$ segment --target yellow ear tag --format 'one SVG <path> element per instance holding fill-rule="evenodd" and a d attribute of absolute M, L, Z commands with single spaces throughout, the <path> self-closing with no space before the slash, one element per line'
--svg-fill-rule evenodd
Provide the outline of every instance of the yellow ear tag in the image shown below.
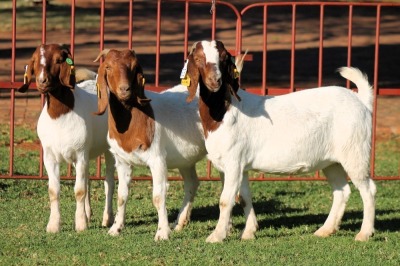
<path fill-rule="evenodd" d="M 24 80 L 24 84 L 27 84 L 29 82 L 28 79 L 28 74 L 27 73 L 28 69 L 28 65 L 25 65 L 24 69 L 25 67 Z"/>
<path fill-rule="evenodd" d="M 190 86 L 190 77 L 187 75 L 185 75 L 185 77 L 181 79 L 181 84 L 188 87 Z"/>
<path fill-rule="evenodd" d="M 100 100 L 101 97 L 101 92 L 99 86 L 98 82 L 97 84 L 96 82 L 97 91 L 97 95 Z"/>
<path fill-rule="evenodd" d="M 238 70 L 235 68 L 234 71 L 234 77 L 235 79 L 239 78 L 240 74 Z"/>
<path fill-rule="evenodd" d="M 71 72 L 70 71 L 71 75 L 75 75 L 75 69 L 73 65 L 72 64 L 70 70 Z"/>
<path fill-rule="evenodd" d="M 145 86 L 145 78 L 143 76 L 142 82 L 142 86 Z"/>

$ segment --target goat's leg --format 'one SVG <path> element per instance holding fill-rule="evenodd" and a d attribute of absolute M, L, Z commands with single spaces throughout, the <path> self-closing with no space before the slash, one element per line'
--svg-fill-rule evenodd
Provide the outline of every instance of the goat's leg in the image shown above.
<path fill-rule="evenodd" d="M 351 172 L 348 173 L 353 183 L 359 191 L 363 202 L 363 220 L 360 232 L 356 236 L 355 241 L 367 241 L 374 233 L 375 208 L 375 200 L 376 188 L 375 184 L 372 179 L 368 177 L 359 179 L 352 177 Z"/>
<path fill-rule="evenodd" d="M 131 180 L 131 174 L 132 170 L 130 165 L 125 163 L 120 162 L 116 157 L 116 167 L 119 181 L 118 186 L 118 208 L 114 223 L 111 227 L 108 233 L 115 236 L 120 234 L 120 232 L 124 226 L 125 222 L 126 204 L 128 199 L 129 191 L 129 184 Z"/>
<path fill-rule="evenodd" d="M 167 168 L 165 160 L 155 160 L 150 167 L 151 172 L 153 177 L 153 204 L 157 210 L 158 214 L 158 225 L 156 234 L 154 240 L 156 241 L 163 240 L 167 240 L 171 231 L 170 226 L 169 228 L 166 206 L 167 181 Z"/>
<path fill-rule="evenodd" d="M 199 182 L 195 167 L 194 166 L 190 168 L 183 168 L 179 169 L 180 172 L 184 180 L 184 192 L 185 192 L 183 201 L 182 206 L 179 213 L 176 221 L 174 225 L 174 231 L 178 231 L 182 230 L 184 226 L 185 226 L 189 223 L 191 214 L 192 206 L 199 184 Z"/>
<path fill-rule="evenodd" d="M 345 210 L 346 204 L 350 196 L 351 192 L 350 187 L 346 179 L 347 174 L 343 168 L 341 164 L 335 164 L 323 169 L 323 172 L 326 176 L 328 181 L 331 186 L 333 193 L 333 200 L 331 209 L 327 218 L 323 226 L 318 229 L 314 234 L 315 235 L 321 237 L 327 237 L 334 233 L 338 231 Z"/>
<path fill-rule="evenodd" d="M 241 171 L 237 168 L 232 167 L 226 170 L 225 173 L 224 184 L 222 193 L 220 199 L 219 206 L 220 210 L 220 214 L 218 222 L 216 227 L 212 234 L 210 234 L 206 240 L 208 242 L 222 242 L 226 237 L 228 233 L 229 227 L 229 223 L 231 215 L 232 209 L 235 203 L 235 198 L 239 190 L 239 186 L 241 185 L 243 175 Z"/>
<path fill-rule="evenodd" d="M 86 207 L 86 203 L 87 205 L 86 199 L 88 192 L 87 190 L 88 186 L 88 162 L 86 159 L 78 158 L 75 166 L 76 170 L 76 180 L 74 189 L 76 202 L 75 225 L 75 230 L 78 232 L 86 230 L 88 226 L 88 214 L 90 214 L 90 208 L 87 212 Z"/>
<path fill-rule="evenodd" d="M 90 201 L 90 189 L 91 183 L 89 179 L 89 170 L 87 165 L 86 176 L 86 188 L 85 205 L 85 211 L 88 223 L 89 222 L 90 222 L 92 214 L 91 206 Z"/>
<path fill-rule="evenodd" d="M 239 196 L 239 202 L 242 207 L 243 207 L 245 216 L 246 218 L 246 224 L 244 230 L 241 235 L 241 239 L 246 240 L 255 238 L 255 233 L 258 229 L 258 225 L 254 209 L 252 203 L 252 199 L 251 192 L 249 187 L 248 172 L 246 171 L 245 170 L 241 184 Z"/>
<path fill-rule="evenodd" d="M 115 161 L 113 155 L 109 152 L 105 152 L 106 173 L 105 182 L 104 180 L 105 197 L 106 197 L 105 201 L 105 205 L 103 213 L 102 226 L 106 227 L 110 227 L 113 224 L 114 220 L 112 205 L 113 196 L 115 185 L 114 173 L 115 171 Z"/>
<path fill-rule="evenodd" d="M 50 215 L 46 231 L 49 233 L 56 233 L 60 231 L 61 227 L 61 221 L 59 201 L 60 193 L 60 174 L 59 170 L 60 168 L 59 164 L 52 159 L 48 158 L 48 155 L 44 154 L 44 162 L 45 166 L 48 176 L 49 181 L 48 182 L 48 191 L 50 202 Z"/>

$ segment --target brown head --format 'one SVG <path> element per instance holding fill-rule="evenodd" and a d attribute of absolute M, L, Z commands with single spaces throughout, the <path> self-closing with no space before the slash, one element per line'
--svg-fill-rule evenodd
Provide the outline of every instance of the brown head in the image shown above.
<path fill-rule="evenodd" d="M 27 91 L 32 80 L 32 75 L 35 75 L 37 89 L 42 93 L 46 93 L 51 92 L 57 88 L 66 87 L 70 89 L 73 89 L 75 85 L 75 71 L 72 56 L 68 48 L 57 44 L 49 44 L 47 45 L 43 44 L 38 46 L 32 56 L 25 70 L 24 83 L 17 91 L 23 92 Z"/>
<path fill-rule="evenodd" d="M 190 79 L 190 85 L 188 86 L 189 94 L 187 100 L 188 102 L 192 101 L 195 96 L 197 89 L 197 87 L 200 83 L 200 90 L 206 88 L 210 94 L 218 92 L 222 89 L 226 90 L 238 100 L 240 101 L 240 97 L 236 94 L 239 88 L 239 76 L 233 58 L 229 52 L 225 49 L 224 44 L 220 41 L 202 41 L 194 44 L 188 57 L 188 66 L 187 75 Z"/>
<path fill-rule="evenodd" d="M 124 50 L 120 51 L 116 50 L 108 50 L 108 49 L 100 52 L 98 56 L 94 62 L 99 61 L 101 57 L 104 60 L 99 67 L 98 72 L 97 87 L 98 85 L 98 111 L 96 114 L 100 115 L 104 113 L 109 103 L 107 88 L 123 105 L 128 107 L 133 105 L 145 105 L 151 100 L 146 98 L 144 92 L 145 80 L 142 68 L 139 63 L 135 53 L 133 50 Z"/>

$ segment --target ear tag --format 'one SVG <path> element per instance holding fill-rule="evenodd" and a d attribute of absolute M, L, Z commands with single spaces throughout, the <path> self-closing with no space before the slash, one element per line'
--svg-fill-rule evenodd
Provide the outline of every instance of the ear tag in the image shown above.
<path fill-rule="evenodd" d="M 98 82 L 97 84 L 96 82 L 97 94 L 97 95 L 100 100 L 101 96 L 101 92 L 99 86 Z"/>
<path fill-rule="evenodd" d="M 188 59 L 186 59 L 182 70 L 180 75 L 180 79 L 184 79 L 186 75 L 187 71 L 188 61 Z"/>
<path fill-rule="evenodd" d="M 27 73 L 28 69 L 28 65 L 25 65 L 24 68 L 25 68 L 24 79 L 24 84 L 27 84 L 29 82 L 28 79 L 28 74 Z"/>
<path fill-rule="evenodd" d="M 190 77 L 187 75 L 185 75 L 185 77 L 181 79 L 181 84 L 187 87 L 191 86 L 190 85 Z"/>
<path fill-rule="evenodd" d="M 238 70 L 236 68 L 232 71 L 234 71 L 234 77 L 235 79 L 239 78 L 240 74 Z"/>
<path fill-rule="evenodd" d="M 145 78 L 143 76 L 142 82 L 142 86 L 145 86 Z"/>
<path fill-rule="evenodd" d="M 72 66 L 74 63 L 72 59 L 71 58 L 67 58 L 66 61 L 67 64 Z"/>

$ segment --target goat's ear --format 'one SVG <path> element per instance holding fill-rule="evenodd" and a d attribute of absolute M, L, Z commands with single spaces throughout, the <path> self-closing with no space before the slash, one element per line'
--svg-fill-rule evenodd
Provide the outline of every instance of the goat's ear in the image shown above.
<path fill-rule="evenodd" d="M 188 103 L 192 101 L 195 98 L 199 81 L 200 73 L 197 66 L 195 64 L 194 59 L 192 53 L 188 55 L 188 62 L 187 69 L 186 78 L 189 77 L 189 81 L 188 90 L 189 94 L 186 100 Z"/>
<path fill-rule="evenodd" d="M 103 115 L 106 110 L 109 102 L 108 95 L 106 77 L 105 64 L 101 64 L 98 70 L 97 85 L 98 106 L 98 111 L 93 114 L 99 115 Z"/>
<path fill-rule="evenodd" d="M 239 79 L 240 77 L 240 72 L 242 68 L 243 64 L 243 62 L 240 66 L 240 69 L 237 68 L 234 61 L 235 60 L 228 51 L 226 51 L 228 59 L 227 58 L 228 70 L 228 75 L 231 77 L 228 79 L 227 86 L 229 87 L 231 95 L 233 95 L 238 101 L 242 101 L 240 97 L 237 93 L 239 89 L 240 85 Z"/>
<path fill-rule="evenodd" d="M 150 102 L 152 100 L 145 96 L 145 79 L 142 68 L 138 63 L 136 67 L 137 69 L 136 74 L 136 78 L 133 82 L 133 89 L 135 93 L 136 91 L 137 96 L 137 100 L 140 105 L 143 106 L 144 106 Z"/>
<path fill-rule="evenodd" d="M 19 88 L 18 89 L 19 92 L 24 93 L 27 91 L 30 85 L 32 80 L 33 70 L 33 59 L 32 57 L 28 65 L 25 66 L 24 80 L 24 84 Z"/>
<path fill-rule="evenodd" d="M 65 55 L 66 61 L 61 64 L 60 69 L 60 76 L 59 76 L 61 84 L 70 88 L 70 89 L 74 89 L 76 82 L 74 60 L 73 62 L 72 56 L 68 48 L 64 48 L 63 51 Z"/>

